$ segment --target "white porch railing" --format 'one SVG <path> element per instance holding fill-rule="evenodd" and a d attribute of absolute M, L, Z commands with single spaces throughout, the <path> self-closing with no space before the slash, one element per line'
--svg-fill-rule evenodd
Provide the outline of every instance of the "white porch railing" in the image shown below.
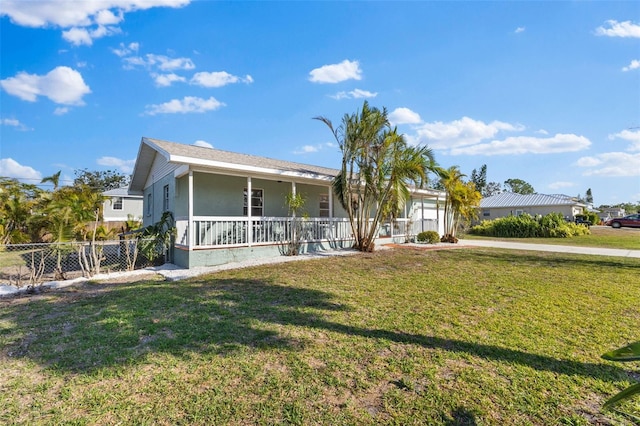
<path fill-rule="evenodd" d="M 189 221 L 184 217 L 177 218 L 176 223 L 177 234 L 176 241 L 177 245 L 188 247 L 207 248 L 278 244 L 291 240 L 294 220 L 300 233 L 300 242 L 306 242 L 346 240 L 352 237 L 350 225 L 348 219 L 340 218 L 310 218 L 268 217 L 253 218 L 241 217 L 222 217 L 198 216 L 193 219 L 192 243 L 190 242 Z"/>
<path fill-rule="evenodd" d="M 352 239 L 353 235 L 349 221 L 345 218 L 310 218 L 268 217 L 250 218 L 245 217 L 195 216 L 193 222 L 192 245 L 190 241 L 189 222 L 185 217 L 177 218 L 176 223 L 177 235 L 176 244 L 184 247 L 205 248 L 238 247 L 258 245 L 280 244 L 291 240 L 294 220 L 300 234 L 299 238 L 301 242 L 336 241 Z M 437 220 L 423 220 L 411 221 L 407 219 L 398 219 L 392 224 L 387 222 L 380 225 L 379 234 L 380 238 L 391 237 L 396 238 L 406 237 L 410 239 L 422 231 L 432 230 L 437 231 Z"/>

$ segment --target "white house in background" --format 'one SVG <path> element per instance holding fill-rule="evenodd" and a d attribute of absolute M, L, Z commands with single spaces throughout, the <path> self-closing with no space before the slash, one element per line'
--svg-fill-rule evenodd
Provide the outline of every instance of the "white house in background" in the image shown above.
<path fill-rule="evenodd" d="M 526 213 L 533 216 L 540 215 L 546 215 L 552 213 L 561 213 L 566 219 L 574 220 L 576 215 L 584 214 L 588 210 L 588 205 L 576 198 L 561 194 L 548 195 L 542 194 L 528 194 L 526 195 L 506 192 L 481 199 L 479 220 L 490 220 L 511 215 L 516 216 Z"/>
<path fill-rule="evenodd" d="M 166 211 L 171 212 L 175 220 L 177 235 L 172 257 L 173 263 L 183 267 L 210 266 L 252 258 L 281 256 L 283 242 L 289 239 L 292 223 L 285 200 L 288 193 L 300 194 L 306 199 L 301 252 L 328 250 L 351 245 L 352 239 L 350 224 L 344 210 L 334 198 L 331 183 L 339 170 L 190 145 L 186 145 L 143 137 L 139 149 L 128 193 L 143 197 L 143 226 L 158 222 Z M 421 231 L 434 230 L 443 235 L 443 192 L 427 189 L 415 189 L 399 220 L 381 225 L 378 243 L 405 241 L 405 235 L 414 235 Z"/>
<path fill-rule="evenodd" d="M 103 192 L 103 196 L 107 197 L 103 204 L 103 222 L 110 227 L 114 227 L 119 226 L 128 220 L 130 214 L 135 220 L 142 220 L 143 212 L 143 197 L 140 195 L 134 195 L 129 193 L 128 187 L 122 187 Z"/>

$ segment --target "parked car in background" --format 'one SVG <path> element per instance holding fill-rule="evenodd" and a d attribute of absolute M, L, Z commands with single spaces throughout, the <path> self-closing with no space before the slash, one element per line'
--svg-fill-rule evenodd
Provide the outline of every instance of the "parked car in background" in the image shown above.
<path fill-rule="evenodd" d="M 614 218 L 608 219 L 605 223 L 605 225 L 610 226 L 614 228 L 629 227 L 640 227 L 640 212 L 635 214 L 631 214 L 620 218 Z"/>
<path fill-rule="evenodd" d="M 576 215 L 574 219 L 574 222 L 577 224 L 581 224 L 586 226 L 589 227 L 593 224 L 592 223 L 585 215 Z"/>

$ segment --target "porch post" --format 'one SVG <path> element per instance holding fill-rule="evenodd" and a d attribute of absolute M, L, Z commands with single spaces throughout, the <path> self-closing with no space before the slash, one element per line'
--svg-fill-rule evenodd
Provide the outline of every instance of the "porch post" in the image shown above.
<path fill-rule="evenodd" d="M 292 182 L 292 196 L 295 197 L 296 193 L 296 184 L 293 180 Z M 292 217 L 295 217 L 295 210 L 292 210 Z"/>
<path fill-rule="evenodd" d="M 252 246 L 253 232 L 251 232 L 252 228 L 252 181 L 250 175 L 247 178 L 247 219 L 246 234 L 248 246 Z"/>
<path fill-rule="evenodd" d="M 424 232 L 424 196 L 421 196 L 421 232 Z"/>
<path fill-rule="evenodd" d="M 195 243 L 195 229 L 193 219 L 194 216 L 193 211 L 193 194 L 194 196 L 193 187 L 193 171 L 189 169 L 188 180 L 188 241 L 188 249 L 189 251 L 193 250 L 193 246 Z"/>
<path fill-rule="evenodd" d="M 328 191 L 329 209 L 329 218 L 332 219 L 333 217 L 333 199 L 331 187 L 330 186 Z"/>

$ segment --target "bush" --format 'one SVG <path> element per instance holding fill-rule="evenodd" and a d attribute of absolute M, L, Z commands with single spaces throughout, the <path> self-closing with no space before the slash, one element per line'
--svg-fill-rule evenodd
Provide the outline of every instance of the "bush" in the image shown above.
<path fill-rule="evenodd" d="M 426 231 L 419 233 L 416 238 L 418 242 L 425 242 L 431 244 L 435 244 L 439 242 L 440 238 L 439 234 L 435 231 Z"/>
<path fill-rule="evenodd" d="M 537 237 L 548 238 L 566 238 L 574 236 L 585 235 L 591 234 L 588 227 L 578 225 L 574 223 L 566 221 L 561 213 L 552 213 L 547 215 L 534 217 L 527 214 L 523 214 L 519 216 L 509 216 L 496 219 L 492 221 L 483 221 L 479 224 L 472 227 L 470 231 L 471 234 L 507 238 L 533 238 Z"/>

